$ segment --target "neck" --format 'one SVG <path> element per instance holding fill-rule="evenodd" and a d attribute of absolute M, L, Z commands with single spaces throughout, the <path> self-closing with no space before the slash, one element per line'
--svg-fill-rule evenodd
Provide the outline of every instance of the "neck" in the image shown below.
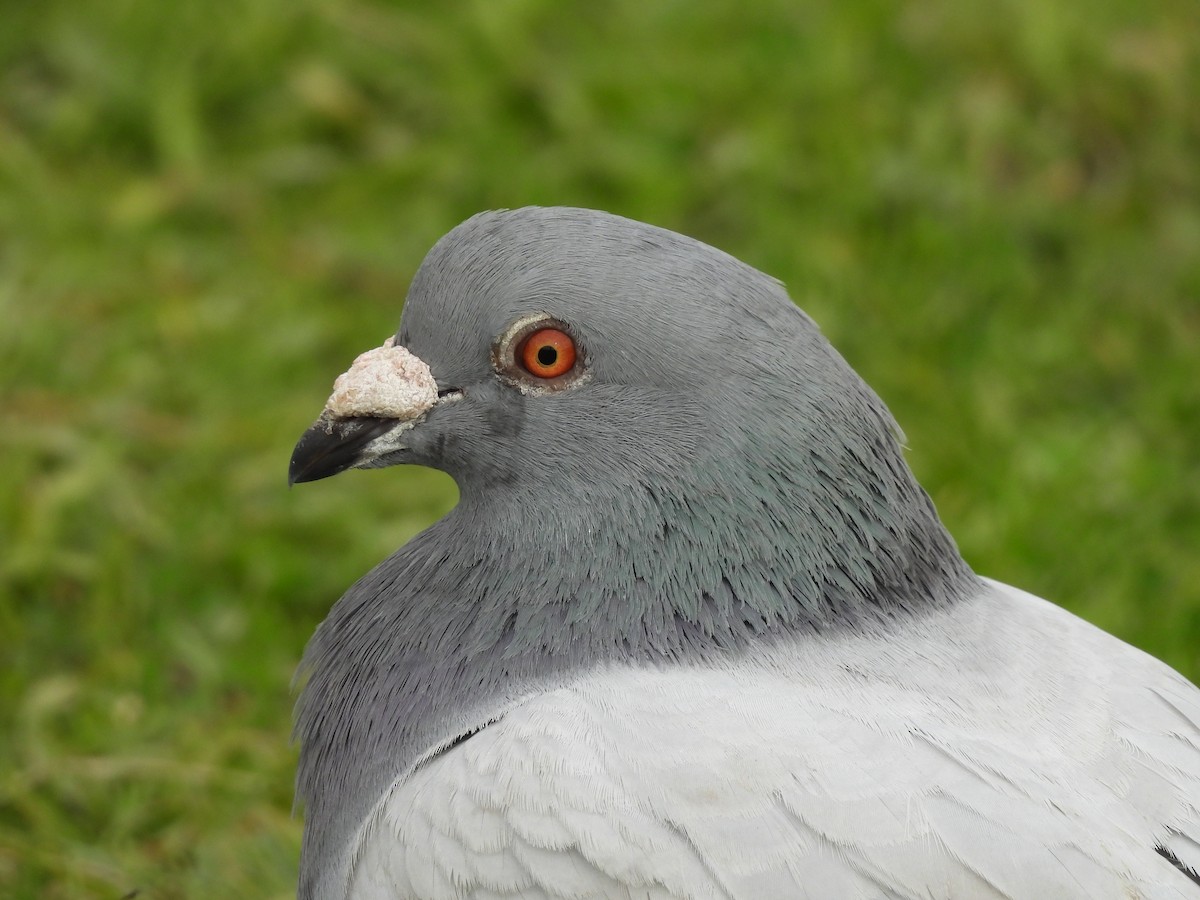
<path fill-rule="evenodd" d="M 530 520 L 547 499 L 514 485 L 479 493 L 464 492 L 460 506 L 359 581 L 335 606 L 308 648 L 304 665 L 309 678 L 298 707 L 297 734 L 303 745 L 297 791 L 308 807 L 302 897 L 324 867 L 337 867 L 338 853 L 383 790 L 424 752 L 473 727 L 504 702 L 605 661 L 694 659 L 737 652 L 752 641 L 838 629 L 866 629 L 954 602 L 974 578 L 894 448 L 889 456 L 883 481 L 868 476 L 881 465 L 875 454 L 841 454 L 836 461 L 816 454 L 778 466 L 760 457 L 735 474 L 712 460 L 667 480 L 629 475 L 620 486 L 609 482 L 603 496 L 564 494 L 546 520 Z"/>

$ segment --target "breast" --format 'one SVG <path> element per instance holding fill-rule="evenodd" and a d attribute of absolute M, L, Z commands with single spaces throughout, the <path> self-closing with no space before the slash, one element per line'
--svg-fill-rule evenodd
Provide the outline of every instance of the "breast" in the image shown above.
<path fill-rule="evenodd" d="M 347 895 L 355 898 L 469 896 L 878 897 L 883 889 L 901 897 L 1198 897 L 1200 889 L 1160 851 L 1172 839 L 1185 854 L 1200 833 L 1200 700 L 1194 687 L 1160 663 L 1037 598 L 994 584 L 972 601 L 877 634 L 783 641 L 719 663 L 607 667 L 582 674 L 563 686 L 527 697 L 481 730 L 431 754 L 393 783 L 360 828 Z"/>

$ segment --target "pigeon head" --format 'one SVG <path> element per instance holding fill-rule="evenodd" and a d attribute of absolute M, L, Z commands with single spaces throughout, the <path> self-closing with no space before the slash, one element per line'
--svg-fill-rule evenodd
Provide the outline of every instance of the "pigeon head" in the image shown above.
<path fill-rule="evenodd" d="M 431 250 L 413 280 L 397 335 L 357 360 L 292 455 L 291 480 L 309 481 L 352 468 L 412 463 L 444 469 L 461 488 L 457 507 L 366 575 L 335 606 L 308 648 L 296 728 L 302 744 L 298 793 L 306 801 L 313 879 L 379 791 L 422 750 L 479 725 L 476 718 L 511 697 L 607 659 L 678 659 L 732 653 L 775 634 L 866 628 L 961 597 L 972 576 L 904 462 L 896 425 L 882 402 L 854 373 L 776 281 L 716 249 L 658 228 L 588 209 L 536 208 L 480 214 L 454 229 Z"/>
<path fill-rule="evenodd" d="M 825 531 L 870 548 L 875 530 L 910 516 L 927 519 L 933 512 L 901 459 L 896 427 L 886 408 L 823 338 L 815 324 L 790 301 L 779 283 L 718 250 L 662 229 L 592 210 L 535 208 L 478 215 L 449 233 L 428 254 L 413 282 L 394 343 L 429 368 L 428 400 L 401 417 L 361 404 L 345 416 L 327 411 L 299 444 L 292 463 L 292 480 L 307 481 L 350 468 L 412 463 L 443 469 L 457 480 L 465 507 L 486 506 L 494 516 L 510 504 L 532 529 L 595 528 L 597 520 L 655 495 L 657 505 L 701 506 L 710 494 L 721 508 L 712 512 L 742 530 L 799 529 L 796 538 Z M 384 372 L 402 392 L 412 381 Z"/>
<path fill-rule="evenodd" d="M 291 462 L 292 481 L 314 480 L 351 468 L 413 463 L 443 469 L 456 479 L 462 497 L 450 523 L 491 549 L 509 544 L 507 558 L 563 572 L 553 547 L 569 562 L 590 548 L 624 570 L 630 596 L 651 580 L 665 597 L 689 581 L 693 598 L 769 568 L 775 579 L 767 617 L 773 622 L 844 623 L 865 609 L 925 600 L 966 568 L 902 457 L 898 428 L 881 400 L 846 364 L 778 282 L 714 248 L 671 232 L 602 212 L 567 208 L 529 208 L 480 214 L 451 231 L 430 251 L 413 280 L 398 333 L 383 347 L 362 356 L 342 379 L 319 421 L 301 438 Z M 572 603 L 587 586 L 565 582 L 549 592 L 561 602 Z"/>

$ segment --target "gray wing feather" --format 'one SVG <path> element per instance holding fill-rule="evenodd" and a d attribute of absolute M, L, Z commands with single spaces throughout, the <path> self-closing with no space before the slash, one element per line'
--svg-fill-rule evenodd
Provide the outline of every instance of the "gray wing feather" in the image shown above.
<path fill-rule="evenodd" d="M 363 827 L 348 896 L 359 898 L 487 896 L 741 898 L 801 897 L 876 900 L 948 898 L 1200 898 L 1200 888 L 1183 870 L 1200 864 L 1200 691 L 1163 665 L 1037 598 L 995 584 L 977 601 L 887 635 L 848 637 L 774 649 L 726 668 L 613 669 L 530 699 L 500 720 L 397 782 Z"/>

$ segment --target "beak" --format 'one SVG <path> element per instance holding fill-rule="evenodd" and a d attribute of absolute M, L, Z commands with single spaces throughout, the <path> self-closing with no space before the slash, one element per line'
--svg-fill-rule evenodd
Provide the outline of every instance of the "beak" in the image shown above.
<path fill-rule="evenodd" d="M 290 460 L 288 476 L 289 486 L 331 477 L 365 460 L 365 448 L 374 440 L 401 424 L 397 419 L 370 417 L 335 418 L 326 411 L 301 437 L 295 447 Z"/>
<path fill-rule="evenodd" d="M 352 467 L 367 464 L 384 454 L 403 449 L 399 441 L 400 435 L 423 419 L 424 414 L 438 402 L 439 391 L 427 364 L 389 338 L 383 346 L 362 354 L 355 360 L 350 369 L 336 380 L 334 390 L 318 420 L 302 435 L 293 452 L 289 467 L 289 485 L 326 478 Z M 394 435 L 386 441 L 375 443 L 380 437 Z"/>

